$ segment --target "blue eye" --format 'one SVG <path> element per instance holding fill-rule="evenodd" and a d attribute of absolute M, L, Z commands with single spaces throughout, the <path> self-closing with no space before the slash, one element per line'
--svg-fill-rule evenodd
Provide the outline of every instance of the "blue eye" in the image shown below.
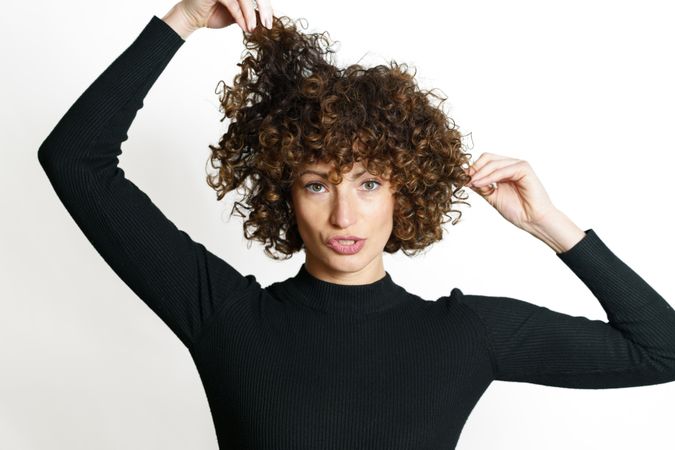
<path fill-rule="evenodd" d="M 315 182 L 305 185 L 306 190 L 307 189 L 313 193 L 320 193 L 320 191 L 313 190 L 309 187 L 314 186 L 318 186 L 322 187 L 324 186 L 320 183 Z M 376 180 L 372 179 L 363 182 L 362 185 L 369 183 L 374 183 L 378 185 L 379 186 L 381 186 L 381 183 Z M 377 188 L 372 188 L 374 189 L 366 189 L 366 191 L 372 191 L 370 192 L 377 190 Z"/>

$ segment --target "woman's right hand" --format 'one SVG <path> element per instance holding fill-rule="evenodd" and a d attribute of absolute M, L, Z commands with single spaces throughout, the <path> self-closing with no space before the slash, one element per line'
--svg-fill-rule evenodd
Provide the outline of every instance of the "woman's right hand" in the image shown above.
<path fill-rule="evenodd" d="M 244 31 L 251 32 L 255 29 L 257 22 L 256 11 L 252 0 L 183 0 L 175 6 L 179 7 L 187 19 L 195 29 L 206 27 L 207 28 L 224 28 L 236 22 Z M 260 16 L 260 20 L 266 28 L 271 28 L 272 24 L 273 11 L 271 7 L 270 0 L 257 0 L 258 10 Z"/>

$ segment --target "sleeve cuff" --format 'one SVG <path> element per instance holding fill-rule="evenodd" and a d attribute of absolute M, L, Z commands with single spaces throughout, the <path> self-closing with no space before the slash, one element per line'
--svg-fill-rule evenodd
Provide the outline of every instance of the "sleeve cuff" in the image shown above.
<path fill-rule="evenodd" d="M 146 26 L 144 30 L 154 35 L 157 35 L 174 44 L 179 45 L 185 42 L 185 40 L 168 24 L 163 20 L 154 14 L 150 21 Z"/>
<path fill-rule="evenodd" d="M 586 235 L 571 248 L 561 253 L 556 253 L 556 256 L 562 260 L 567 265 L 571 267 L 587 264 L 589 260 L 595 260 L 601 255 L 607 255 L 612 253 L 592 228 L 585 230 Z"/>

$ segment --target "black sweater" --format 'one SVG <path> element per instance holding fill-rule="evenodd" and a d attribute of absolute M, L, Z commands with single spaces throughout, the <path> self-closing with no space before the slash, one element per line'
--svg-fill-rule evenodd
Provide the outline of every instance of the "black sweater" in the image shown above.
<path fill-rule="evenodd" d="M 123 140 L 149 89 L 185 41 L 166 23 L 154 15 L 137 38 L 78 98 L 37 151 L 39 160 L 59 198 L 84 234 L 119 277 L 165 322 L 190 351 L 205 388 L 220 449 L 454 449 L 467 417 L 493 379 L 573 388 L 600 389 L 658 384 L 675 380 L 675 311 L 650 285 L 608 249 L 592 229 L 572 248 L 557 255 L 592 292 L 607 313 L 608 322 L 567 315 L 514 298 L 464 294 L 458 287 L 436 301 L 427 301 L 397 285 L 388 273 L 381 279 L 368 285 L 339 285 L 316 279 L 302 266 L 296 276 L 263 288 L 252 274 L 245 276 L 176 227 L 117 166 Z"/>

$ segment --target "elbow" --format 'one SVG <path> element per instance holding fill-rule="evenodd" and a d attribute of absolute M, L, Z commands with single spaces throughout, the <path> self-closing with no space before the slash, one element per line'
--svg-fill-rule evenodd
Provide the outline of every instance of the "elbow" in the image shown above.
<path fill-rule="evenodd" d="M 649 368 L 648 372 L 650 373 L 654 383 L 662 383 L 675 381 L 675 346 L 669 347 L 662 347 L 646 348 L 642 347 L 644 357 Z"/>
<path fill-rule="evenodd" d="M 667 351 L 660 349 L 650 351 L 649 356 L 650 361 L 651 365 L 661 372 L 670 372 L 675 380 L 675 348 Z"/>
<path fill-rule="evenodd" d="M 38 150 L 37 155 L 39 164 L 42 168 L 45 173 L 49 173 L 51 166 L 50 160 L 48 157 L 48 153 L 45 147 L 41 146 Z"/>
<path fill-rule="evenodd" d="M 67 153 L 57 146 L 49 145 L 44 145 L 47 143 L 43 143 L 39 148 L 37 153 L 38 161 L 44 172 L 50 175 L 60 173 L 65 169 L 73 166 L 73 163 L 67 157 Z"/>
<path fill-rule="evenodd" d="M 38 149 L 37 155 L 39 164 L 45 172 L 49 172 L 54 165 L 54 161 L 51 156 L 52 150 L 43 143 Z"/>

